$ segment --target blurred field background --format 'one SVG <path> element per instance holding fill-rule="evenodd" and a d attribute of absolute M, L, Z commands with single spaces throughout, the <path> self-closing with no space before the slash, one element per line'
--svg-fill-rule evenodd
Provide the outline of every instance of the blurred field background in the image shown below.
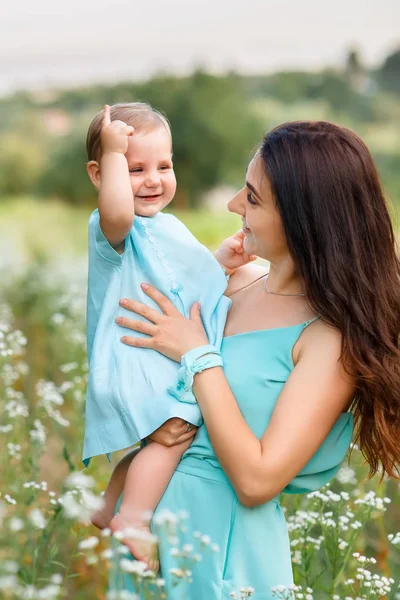
<path fill-rule="evenodd" d="M 96 197 L 85 172 L 85 134 L 92 117 L 104 104 L 135 100 L 147 101 L 166 113 L 172 124 L 175 166 L 178 180 L 178 191 L 171 210 L 184 211 L 193 226 L 198 227 L 203 241 L 213 246 L 227 232 L 225 228 L 217 235 L 216 221 L 220 225 L 226 218 L 224 204 L 242 184 L 247 163 L 265 131 L 285 121 L 304 119 L 326 119 L 351 127 L 364 139 L 374 155 L 389 199 L 395 212 L 400 202 L 400 82 L 400 49 L 388 55 L 378 68 L 367 69 L 357 51 L 349 51 L 344 65 L 315 72 L 297 71 L 255 76 L 245 76 L 234 73 L 218 76 L 199 70 L 184 78 L 171 75 L 155 76 L 143 83 L 125 82 L 113 86 L 102 85 L 58 91 L 50 90 L 18 93 L 0 99 L 0 225 L 3 244 L 30 246 L 32 252 L 50 246 L 52 255 L 59 250 L 85 254 L 85 220 L 96 204 Z"/>
<path fill-rule="evenodd" d="M 0 299 L 3 309 L 0 321 L 9 324 L 12 330 L 21 330 L 27 340 L 25 355 L 10 362 L 16 367 L 22 359 L 25 365 L 15 380 L 4 377 L 12 367 L 3 359 L 0 405 L 3 463 L 0 469 L 2 492 L 21 499 L 19 518 L 25 518 L 34 499 L 27 500 L 21 488 L 23 481 L 44 480 L 60 494 L 67 472 L 80 469 L 86 373 L 84 339 L 87 225 L 88 217 L 96 205 L 96 196 L 86 175 L 85 134 L 92 117 L 106 103 L 145 100 L 166 114 L 172 124 L 175 166 L 179 188 L 171 209 L 209 248 L 216 248 L 222 239 L 240 227 L 240 220 L 226 211 L 225 203 L 243 184 L 245 168 L 264 132 L 287 120 L 327 119 L 354 129 L 368 145 L 378 165 L 397 231 L 400 201 L 400 45 L 391 49 L 378 63 L 371 65 L 357 48 L 349 47 L 340 63 L 317 68 L 291 69 L 245 74 L 234 69 L 219 74 L 194 66 L 190 73 L 178 75 L 164 71 L 145 78 L 125 78 L 118 83 L 105 79 L 92 84 L 58 88 L 38 85 L 3 94 L 0 98 Z M 68 598 L 105 598 L 105 571 L 84 562 L 76 542 L 91 531 L 63 522 L 42 537 L 19 530 L 3 530 L 0 557 L 20 561 L 19 580 L 36 585 L 49 579 L 53 562 L 68 566 L 70 578 L 61 592 Z M 360 533 L 355 548 L 377 558 L 380 572 L 400 582 L 400 555 L 387 536 L 400 530 L 399 486 L 393 482 L 366 482 L 366 469 L 357 455 L 347 476 L 335 481 L 336 488 L 363 494 L 370 490 L 393 499 L 386 513 L 369 522 Z M 40 380 L 51 382 L 64 401 L 59 410 L 71 425 L 63 426 L 44 407 L 37 385 Z M 17 419 L 12 429 L 5 429 L 11 415 L 5 404 L 21 392 L 29 413 L 23 424 Z M 95 477 L 98 490 L 103 490 L 111 470 L 105 459 L 98 459 L 86 471 Z M 40 418 L 46 429 L 46 446 L 33 446 L 30 433 L 35 418 Z M 340 579 L 338 566 L 318 558 L 313 562 L 324 565 Z M 328 575 L 324 591 L 316 599 L 333 598 Z M 302 499 L 292 499 L 287 505 L 292 515 Z M 298 582 L 313 581 L 307 577 L 299 566 L 297 572 Z M 394 587 L 388 599 L 400 598 Z M 43 561 L 38 571 L 39 547 Z M 9 444 L 21 446 L 20 452 Z"/>

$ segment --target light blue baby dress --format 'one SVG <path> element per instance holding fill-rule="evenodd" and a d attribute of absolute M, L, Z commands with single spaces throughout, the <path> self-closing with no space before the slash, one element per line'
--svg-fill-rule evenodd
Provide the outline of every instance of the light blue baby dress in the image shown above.
<path fill-rule="evenodd" d="M 86 399 L 86 416 L 83 461 L 87 466 L 92 456 L 110 453 L 133 445 L 146 437 L 170 418 L 179 417 L 197 426 L 203 421 L 197 404 L 181 402 L 168 393 L 167 388 L 176 384 L 179 364 L 150 349 L 129 347 L 119 340 L 124 335 L 148 337 L 117 325 L 114 320 L 118 315 L 140 320 L 146 320 L 120 306 L 119 300 L 125 297 L 144 303 L 161 312 L 157 305 L 139 287 L 142 282 L 150 283 L 171 300 L 180 312 L 188 317 L 191 306 L 200 301 L 202 318 L 210 344 L 220 349 L 227 314 L 232 302 L 224 295 L 227 285 L 227 279 L 222 269 L 210 251 L 197 240 L 174 215 L 160 213 L 150 218 L 135 216 L 134 223 L 126 240 L 123 254 L 119 254 L 109 243 L 101 230 L 99 213 L 96 209 L 89 218 L 89 260 L 87 306 L 87 341 L 89 364 L 89 375 Z"/>

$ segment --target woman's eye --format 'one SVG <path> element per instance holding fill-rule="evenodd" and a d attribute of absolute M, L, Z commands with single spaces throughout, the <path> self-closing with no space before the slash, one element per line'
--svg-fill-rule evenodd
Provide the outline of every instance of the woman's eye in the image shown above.
<path fill-rule="evenodd" d="M 247 193 L 247 199 L 250 204 L 254 205 L 258 204 L 253 200 L 251 193 Z"/>

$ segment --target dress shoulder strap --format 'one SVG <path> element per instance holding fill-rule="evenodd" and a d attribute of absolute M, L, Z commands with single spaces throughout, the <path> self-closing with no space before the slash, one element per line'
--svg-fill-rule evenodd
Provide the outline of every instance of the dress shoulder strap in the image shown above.
<path fill-rule="evenodd" d="M 303 330 L 309 326 L 311 324 L 317 320 L 321 318 L 321 315 L 316 315 L 316 316 L 311 319 L 310 319 L 303 324 Z"/>

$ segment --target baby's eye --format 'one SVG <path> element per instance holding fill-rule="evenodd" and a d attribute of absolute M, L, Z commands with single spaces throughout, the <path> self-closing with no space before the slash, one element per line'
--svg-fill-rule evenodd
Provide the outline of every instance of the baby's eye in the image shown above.
<path fill-rule="evenodd" d="M 251 193 L 247 193 L 247 199 L 250 204 L 254 205 L 258 204 L 257 203 L 252 197 Z"/>
<path fill-rule="evenodd" d="M 171 168 L 169 165 L 163 165 L 159 168 L 162 170 L 167 170 Z"/>
<path fill-rule="evenodd" d="M 140 168 L 132 168 L 134 169 L 130 169 L 129 172 L 132 173 L 137 173 L 142 172 L 142 169 Z"/>

